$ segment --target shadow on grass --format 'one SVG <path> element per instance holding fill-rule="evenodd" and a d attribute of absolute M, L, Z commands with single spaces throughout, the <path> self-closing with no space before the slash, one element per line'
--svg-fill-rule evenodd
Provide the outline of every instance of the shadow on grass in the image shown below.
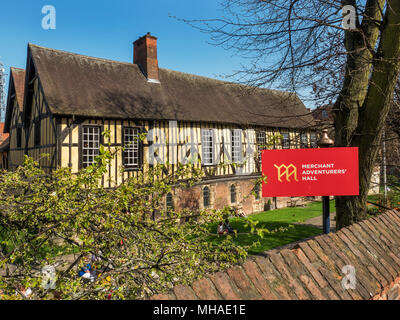
<path fill-rule="evenodd" d="M 258 235 L 250 233 L 250 227 L 246 227 L 244 220 L 232 219 L 230 223 L 233 229 L 237 230 L 238 235 L 232 235 L 234 243 L 241 246 L 249 246 L 256 242 L 260 243 L 256 246 L 247 251 L 250 254 L 256 254 L 304 239 L 315 236 L 322 233 L 322 229 L 313 226 L 279 222 L 259 222 L 257 228 L 267 229 L 270 233 L 265 233 L 263 238 Z M 213 224 L 210 228 L 210 232 L 214 234 L 206 239 L 214 244 L 218 244 L 222 242 L 227 235 L 220 236 L 216 234 L 217 225 Z M 285 231 L 281 231 L 282 227 Z"/>

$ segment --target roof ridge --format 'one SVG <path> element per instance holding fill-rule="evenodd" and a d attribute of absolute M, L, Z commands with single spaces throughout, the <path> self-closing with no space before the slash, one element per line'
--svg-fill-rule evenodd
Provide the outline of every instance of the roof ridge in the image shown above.
<path fill-rule="evenodd" d="M 225 84 L 234 85 L 245 88 L 261 90 L 262 91 L 267 91 L 275 93 L 288 93 L 297 96 L 296 93 L 284 90 L 265 88 L 254 86 L 249 85 L 237 82 L 228 81 L 204 76 L 165 68 L 158 68 L 161 70 L 174 73 L 178 73 L 184 75 L 207 80 L 211 80 L 217 82 Z M 28 43 L 28 46 L 32 47 L 36 47 L 42 49 L 55 52 L 69 54 L 69 55 L 78 56 L 90 59 L 104 62 L 120 64 L 132 66 L 137 65 L 137 64 L 102 58 L 90 56 L 63 50 L 55 49 L 37 45 L 36 44 Z"/>
<path fill-rule="evenodd" d="M 28 43 L 28 46 L 31 47 L 36 47 L 42 49 L 44 49 L 49 51 L 53 51 L 59 53 L 63 53 L 75 56 L 78 56 L 94 60 L 99 60 L 99 61 L 115 63 L 120 64 L 128 65 L 133 66 L 137 64 L 126 62 L 102 58 L 90 56 L 72 52 L 67 51 L 63 50 L 55 49 L 37 45 L 36 44 Z"/>

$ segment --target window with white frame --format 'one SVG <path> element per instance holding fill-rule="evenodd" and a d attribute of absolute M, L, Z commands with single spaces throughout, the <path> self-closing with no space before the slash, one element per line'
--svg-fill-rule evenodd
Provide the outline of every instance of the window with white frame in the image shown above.
<path fill-rule="evenodd" d="M 213 129 L 202 129 L 202 157 L 203 165 L 213 165 L 214 163 L 213 158 L 214 160 L 214 136 Z"/>
<path fill-rule="evenodd" d="M 258 160 L 261 165 L 262 150 L 265 149 L 266 149 L 266 133 L 263 131 L 258 131 L 256 136 L 256 140 L 258 155 Z"/>
<path fill-rule="evenodd" d="M 130 168 L 138 168 L 140 165 L 140 143 L 139 139 L 140 129 L 133 127 L 124 127 L 124 163 L 125 167 Z"/>
<path fill-rule="evenodd" d="M 289 149 L 290 147 L 289 133 L 281 133 L 282 137 L 282 148 L 285 149 Z"/>
<path fill-rule="evenodd" d="M 100 139 L 100 126 L 83 126 L 82 139 L 82 163 L 83 169 L 91 165 L 95 162 L 95 158 L 99 155 Z"/>
<path fill-rule="evenodd" d="M 239 163 L 241 160 L 242 140 L 241 138 L 242 136 L 242 130 L 238 129 L 235 129 L 231 131 L 231 146 L 232 158 L 232 162 L 237 163 Z"/>

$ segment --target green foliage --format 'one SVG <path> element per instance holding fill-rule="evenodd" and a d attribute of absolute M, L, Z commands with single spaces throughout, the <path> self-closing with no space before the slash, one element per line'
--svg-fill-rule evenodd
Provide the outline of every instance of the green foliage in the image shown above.
<path fill-rule="evenodd" d="M 374 216 L 381 213 L 382 213 L 388 210 L 386 208 L 400 209 L 400 183 L 398 178 L 394 176 L 388 176 L 388 184 L 387 182 L 388 190 L 387 195 L 385 200 L 384 191 L 381 187 L 381 194 L 369 195 L 367 200 L 372 203 L 368 204 L 367 211 L 370 216 Z M 383 207 L 380 207 L 373 204 L 375 204 L 379 205 Z"/>
<path fill-rule="evenodd" d="M 322 202 L 312 202 L 305 207 L 287 208 L 283 208 L 254 214 L 248 217 L 239 217 L 231 219 L 230 223 L 233 229 L 237 232 L 237 236 L 233 238 L 233 242 L 238 245 L 247 248 L 249 254 L 258 254 L 277 247 L 283 246 L 290 243 L 317 235 L 322 233 L 322 229 L 313 226 L 298 224 L 310 219 L 322 215 Z M 210 236 L 207 240 L 217 245 L 225 236 L 218 237 Z M 335 212 L 335 202 L 333 199 L 330 203 L 330 212 Z M 216 229 L 216 224 L 210 225 L 210 230 Z M 253 233 L 251 225 L 256 226 Z"/>
<path fill-rule="evenodd" d="M 139 174 L 138 178 L 129 180 L 115 189 L 107 190 L 101 186 L 101 180 L 113 155 L 107 148 L 102 147 L 94 165 L 72 174 L 70 168 L 60 168 L 49 174 L 45 173 L 33 159 L 26 157 L 24 164 L 12 172 L 0 172 L 0 299 L 21 299 L 23 287 L 32 289 L 34 299 L 52 299 L 55 293 L 62 299 L 104 299 L 113 290 L 113 298 L 136 299 L 166 290 L 176 284 L 189 282 L 206 273 L 222 269 L 242 261 L 247 255 L 246 248 L 235 244 L 231 236 L 216 244 L 206 240 L 210 234 L 209 225 L 220 221 L 228 215 L 237 215 L 234 210 L 190 211 L 186 209 L 178 212 L 165 207 L 165 195 L 178 189 L 192 186 L 202 178 L 203 172 L 192 165 L 182 165 L 166 178 L 160 179 L 162 172 L 168 172 L 168 165 L 159 165 L 152 168 L 145 174 Z M 99 258 L 95 265 L 100 274 L 94 282 L 86 282 L 76 274 L 89 254 L 94 254 Z M 56 265 L 57 279 L 55 290 L 43 289 L 41 269 L 47 265 Z M 67 254 L 75 253 L 73 261 L 67 259 Z M 253 232 L 260 233 L 253 227 Z"/>

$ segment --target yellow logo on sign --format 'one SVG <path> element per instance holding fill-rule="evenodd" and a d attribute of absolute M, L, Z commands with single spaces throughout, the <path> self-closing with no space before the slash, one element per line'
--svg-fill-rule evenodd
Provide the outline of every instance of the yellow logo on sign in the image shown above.
<path fill-rule="evenodd" d="M 284 182 L 280 179 L 285 175 L 286 175 L 286 180 L 289 182 L 291 182 L 289 178 L 293 175 L 296 182 L 297 181 L 298 183 L 297 174 L 297 168 L 292 164 L 291 164 L 287 166 L 283 164 L 280 166 L 274 165 L 278 170 L 278 179 L 280 182 Z M 292 169 L 291 171 L 289 170 Z"/>

